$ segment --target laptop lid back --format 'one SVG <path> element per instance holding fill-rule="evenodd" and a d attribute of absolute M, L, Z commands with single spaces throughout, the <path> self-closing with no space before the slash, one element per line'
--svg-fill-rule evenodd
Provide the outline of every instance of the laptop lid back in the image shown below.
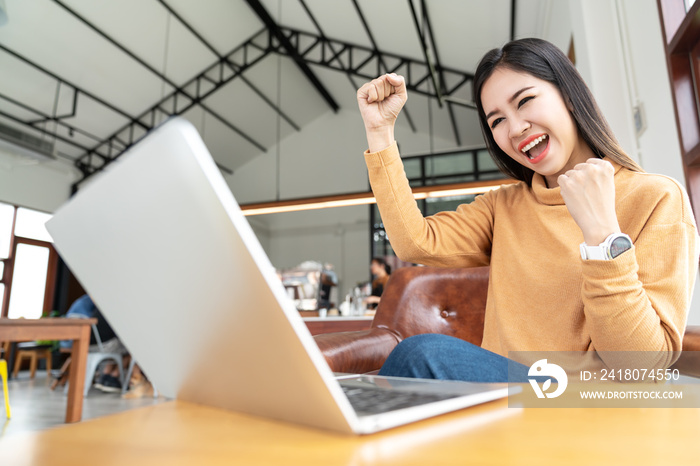
<path fill-rule="evenodd" d="M 165 396 L 348 433 L 358 420 L 293 304 L 195 128 L 184 119 L 172 119 L 146 137 L 59 210 L 47 225 L 58 251 L 158 390 Z"/>

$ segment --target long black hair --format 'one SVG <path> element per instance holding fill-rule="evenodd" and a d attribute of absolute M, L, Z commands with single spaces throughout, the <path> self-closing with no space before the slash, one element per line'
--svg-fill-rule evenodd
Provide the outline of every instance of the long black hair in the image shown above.
<path fill-rule="evenodd" d="M 505 68 L 518 72 L 523 72 L 553 84 L 561 93 L 564 100 L 571 109 L 571 113 L 580 134 L 596 156 L 600 158 L 606 157 L 633 171 L 643 171 L 641 167 L 625 153 L 619 144 L 583 79 L 566 55 L 554 45 L 544 40 L 533 38 L 527 38 L 509 42 L 505 46 L 488 51 L 477 66 L 473 83 L 473 98 L 478 110 L 481 128 L 488 150 L 500 170 L 510 177 L 526 182 L 530 186 L 534 172 L 511 158 L 497 145 L 487 122 L 481 99 L 481 92 L 484 84 L 496 69 Z"/>

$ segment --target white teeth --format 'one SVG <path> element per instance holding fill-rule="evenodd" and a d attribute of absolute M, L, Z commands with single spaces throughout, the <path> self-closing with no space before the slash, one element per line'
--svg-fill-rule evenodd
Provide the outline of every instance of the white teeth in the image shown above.
<path fill-rule="evenodd" d="M 527 155 L 527 152 L 533 148 L 538 144 L 547 138 L 547 135 L 542 135 L 534 140 L 523 148 L 522 152 Z"/>

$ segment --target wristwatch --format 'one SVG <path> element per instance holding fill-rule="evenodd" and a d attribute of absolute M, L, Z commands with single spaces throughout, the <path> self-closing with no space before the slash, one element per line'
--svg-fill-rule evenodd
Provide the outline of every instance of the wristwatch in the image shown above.
<path fill-rule="evenodd" d="M 595 246 L 588 246 L 585 242 L 580 244 L 580 252 L 583 260 L 610 260 L 614 259 L 626 251 L 632 248 L 633 244 L 630 237 L 623 233 L 613 233 L 606 238 L 602 244 Z"/>

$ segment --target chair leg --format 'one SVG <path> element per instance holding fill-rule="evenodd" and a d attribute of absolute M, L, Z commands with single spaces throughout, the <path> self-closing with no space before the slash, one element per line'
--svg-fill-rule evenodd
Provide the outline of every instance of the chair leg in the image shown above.
<path fill-rule="evenodd" d="M 127 372 L 124 377 L 124 381 L 122 384 L 122 394 L 125 394 L 128 390 L 129 383 L 131 378 L 135 363 L 135 358 L 132 357 L 130 362 L 129 365 Z"/>
<path fill-rule="evenodd" d="M 47 376 L 47 380 L 51 380 L 52 366 L 52 353 L 50 349 L 47 349 L 45 355 L 46 353 L 46 362 Z"/>
<path fill-rule="evenodd" d="M 72 358 L 68 357 L 62 366 L 59 374 L 57 378 L 52 382 L 50 389 L 54 391 L 56 387 L 60 385 L 62 386 L 66 384 L 68 377 L 68 372 L 70 368 L 71 359 Z"/>
<path fill-rule="evenodd" d="M 84 386 L 84 396 L 87 396 L 90 388 L 91 388 L 95 373 L 101 361 L 101 360 L 97 355 L 88 354 L 87 367 L 86 376 Z"/>
<path fill-rule="evenodd" d="M 2 386 L 5 404 L 6 416 L 9 420 L 11 417 L 11 412 L 9 400 L 9 393 L 8 395 L 9 390 L 7 386 L 7 375 L 8 377 L 7 368 L 7 364 L 5 360 L 0 360 L 0 378 L 2 381 Z"/>
<path fill-rule="evenodd" d="M 84 396 L 87 396 L 90 388 L 91 388 L 96 369 L 99 364 L 100 360 L 96 358 L 94 354 L 89 353 L 87 358 L 86 365 L 86 372 L 84 388 Z M 68 392 L 70 382 L 66 382 L 64 389 L 64 393 L 67 394 Z"/>
<path fill-rule="evenodd" d="M 13 367 L 12 377 L 16 379 L 20 368 L 22 364 L 25 354 L 21 351 L 17 351 L 16 355 L 15 356 L 14 369 Z"/>
<path fill-rule="evenodd" d="M 34 379 L 37 367 L 38 357 L 38 355 L 36 351 L 31 351 L 30 360 L 30 379 Z"/>

